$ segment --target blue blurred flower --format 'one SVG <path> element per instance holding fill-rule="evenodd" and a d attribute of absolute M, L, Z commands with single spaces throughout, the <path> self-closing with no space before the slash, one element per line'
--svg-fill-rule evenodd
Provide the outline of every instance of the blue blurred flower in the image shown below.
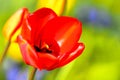
<path fill-rule="evenodd" d="M 16 66 L 14 66 L 7 70 L 9 71 L 6 72 L 6 76 L 7 80 L 16 80 L 17 78 L 17 76 L 19 72 L 19 67 L 15 65 Z"/>
<path fill-rule="evenodd" d="M 113 26 L 112 17 L 109 13 L 110 12 L 105 11 L 107 10 L 101 9 L 99 7 L 99 9 L 95 7 L 91 6 L 82 6 L 77 9 L 76 10 L 75 12 L 77 13 L 75 13 L 76 15 L 79 19 L 80 20 L 84 23 L 87 24 L 91 24 L 97 26 L 110 27 L 112 24 Z"/>
<path fill-rule="evenodd" d="M 96 8 L 95 10 L 94 8 L 90 10 L 88 14 L 88 18 L 90 22 L 94 23 L 95 22 L 97 18 L 97 14 L 98 14 L 96 10 Z"/>
<path fill-rule="evenodd" d="M 27 67 L 24 67 L 22 65 L 18 64 L 19 63 L 13 62 L 13 61 L 9 60 L 6 61 L 6 64 L 8 67 L 6 68 L 6 80 L 28 80 L 29 73 L 30 72 L 28 66 Z M 39 71 L 38 69 L 35 76 L 35 80 L 41 80 L 44 74 L 46 71 Z M 7 63 L 10 63 L 10 64 Z M 8 66 L 9 65 L 9 66 Z"/>

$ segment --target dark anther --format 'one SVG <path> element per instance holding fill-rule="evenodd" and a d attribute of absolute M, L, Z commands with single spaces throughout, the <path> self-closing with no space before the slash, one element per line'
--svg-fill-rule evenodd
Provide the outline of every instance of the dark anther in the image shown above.
<path fill-rule="evenodd" d="M 44 48 L 39 50 L 41 51 L 39 52 L 46 53 L 52 53 L 52 50 L 51 50 Z"/>
<path fill-rule="evenodd" d="M 46 52 L 48 53 L 52 53 L 52 50 L 48 50 L 47 48 Z"/>
<path fill-rule="evenodd" d="M 40 47 L 34 46 L 35 50 L 38 52 L 42 51 L 38 48 Z"/>
<path fill-rule="evenodd" d="M 39 47 L 35 46 L 34 47 L 37 52 L 46 53 L 52 53 L 52 50 L 46 49 L 47 48 L 40 49 Z"/>

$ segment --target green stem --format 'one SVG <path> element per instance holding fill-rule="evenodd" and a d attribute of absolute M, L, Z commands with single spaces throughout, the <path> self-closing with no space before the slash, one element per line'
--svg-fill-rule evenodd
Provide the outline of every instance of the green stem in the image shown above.
<path fill-rule="evenodd" d="M 11 40 L 9 40 L 3 52 L 3 54 L 0 61 L 0 65 L 1 65 L 5 58 L 7 54 L 7 52 L 11 43 Z"/>
<path fill-rule="evenodd" d="M 33 68 L 30 74 L 29 75 L 29 79 L 27 80 L 34 80 L 35 74 L 37 70 L 36 68 Z"/>

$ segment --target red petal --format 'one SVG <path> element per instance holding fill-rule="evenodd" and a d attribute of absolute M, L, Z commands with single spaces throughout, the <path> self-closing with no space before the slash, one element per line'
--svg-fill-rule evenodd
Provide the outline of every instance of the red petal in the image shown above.
<path fill-rule="evenodd" d="M 33 40 L 32 41 L 37 45 L 39 45 L 40 40 L 39 42 L 38 39 L 39 35 L 40 37 L 40 33 L 42 29 L 47 22 L 55 17 L 57 17 L 57 16 L 51 9 L 47 8 L 43 8 L 38 10 L 37 11 L 30 15 L 29 14 L 28 21 L 28 22 L 32 29 L 32 35 L 31 35 Z"/>
<path fill-rule="evenodd" d="M 24 20 L 23 18 L 23 23 L 21 27 L 22 27 L 21 34 L 23 38 L 29 42 L 31 42 L 31 27 L 28 23 L 27 18 L 29 14 L 27 11 L 27 16 L 26 14 Z"/>
<path fill-rule="evenodd" d="M 18 40 L 17 38 L 18 42 L 18 43 L 20 47 L 23 58 L 27 65 L 28 64 L 34 66 L 34 67 L 38 67 L 39 63 L 39 61 L 38 56 L 34 50 L 29 44 L 30 43 L 26 43 L 28 42 L 26 41 L 21 37 L 23 36 L 18 36 Z"/>
<path fill-rule="evenodd" d="M 82 53 L 85 47 L 83 43 L 79 43 L 75 45 L 70 52 L 67 53 L 62 56 L 59 57 L 60 61 L 59 65 L 56 67 L 60 67 L 63 66 L 68 63 L 70 62 L 77 57 Z"/>
<path fill-rule="evenodd" d="M 39 57 L 39 64 L 42 64 L 42 68 L 49 70 L 51 70 L 52 66 L 55 66 L 56 65 L 58 61 L 56 57 L 48 53 L 38 53 Z"/>
<path fill-rule="evenodd" d="M 49 44 L 54 45 L 54 43 L 51 44 L 51 42 L 54 42 L 58 44 L 60 48 L 60 52 L 61 54 L 66 53 L 66 52 L 71 50 L 72 48 L 77 42 L 78 41 L 82 31 L 82 27 L 81 27 L 82 25 L 77 19 L 68 17 L 57 17 L 51 20 L 45 25 L 44 29 L 41 33 L 40 32 L 41 36 L 39 36 L 39 40 L 45 41 L 48 45 Z M 57 47 L 58 46 L 54 47 L 55 48 Z M 57 49 L 53 49 L 55 50 Z"/>

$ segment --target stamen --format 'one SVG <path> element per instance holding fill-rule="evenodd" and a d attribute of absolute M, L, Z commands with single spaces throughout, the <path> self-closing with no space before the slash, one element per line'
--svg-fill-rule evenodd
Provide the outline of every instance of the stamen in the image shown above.
<path fill-rule="evenodd" d="M 34 46 L 34 47 L 37 52 L 46 53 L 52 53 L 52 50 L 48 48 L 50 47 L 45 43 L 43 43 L 40 48 L 38 46 Z"/>

